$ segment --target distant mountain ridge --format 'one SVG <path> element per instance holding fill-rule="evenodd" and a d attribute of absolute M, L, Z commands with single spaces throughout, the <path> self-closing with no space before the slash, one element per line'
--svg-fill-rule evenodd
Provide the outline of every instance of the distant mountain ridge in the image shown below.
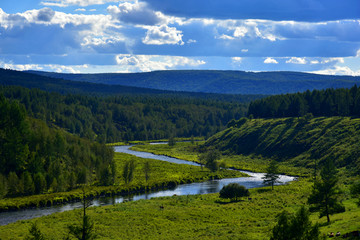
<path fill-rule="evenodd" d="M 323 75 L 298 72 L 255 72 L 233 71 L 205 70 L 170 70 L 168 71 L 159 71 L 140 73 L 116 73 L 94 74 L 69 74 L 45 72 L 31 71 L 31 72 L 39 75 L 76 81 L 80 81 L 113 85 L 118 85 L 175 91 L 200 92 L 209 93 L 236 94 L 279 94 L 301 92 L 308 90 L 332 88 L 349 88 L 360 83 L 360 77 Z"/>
<path fill-rule="evenodd" d="M 145 96 L 143 95 L 152 96 L 161 96 L 167 98 L 181 98 L 188 99 L 186 98 L 208 99 L 231 102 L 238 102 L 247 103 L 253 100 L 264 97 L 266 95 L 244 95 L 207 93 L 195 92 L 182 92 L 163 90 L 154 89 L 142 87 L 138 87 L 118 85 L 112 85 L 101 83 L 96 83 L 84 81 L 79 81 L 65 80 L 62 78 L 56 78 L 48 75 L 58 75 L 55 73 L 50 73 L 42 75 L 36 74 L 32 71 L 25 71 L 27 72 L 10 70 L 0 68 L 0 86 L 19 86 L 32 89 L 35 88 L 50 92 L 56 92 L 62 94 L 78 94 L 95 96 L 113 96 L 120 95 Z"/>

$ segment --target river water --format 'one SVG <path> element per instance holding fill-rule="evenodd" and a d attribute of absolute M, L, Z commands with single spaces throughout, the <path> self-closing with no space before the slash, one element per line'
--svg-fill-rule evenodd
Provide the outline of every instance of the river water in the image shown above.
<path fill-rule="evenodd" d="M 155 197 L 160 197 L 178 195 L 188 195 L 201 194 L 216 193 L 220 191 L 222 187 L 230 183 L 238 183 L 248 188 L 263 187 L 262 178 L 265 173 L 255 173 L 247 171 L 240 171 L 250 175 L 250 177 L 240 178 L 231 178 L 218 180 L 214 180 L 198 183 L 194 183 L 178 185 L 173 189 L 163 190 L 159 191 L 127 196 L 103 197 L 93 200 L 93 206 L 98 206 L 111 205 L 127 201 L 134 201 L 142 199 L 149 199 Z M 48 207 L 7 212 L 0 213 L 0 225 L 6 225 L 21 220 L 36 218 L 58 212 L 62 212 L 80 208 L 82 207 L 80 201 L 75 203 L 70 203 L 58 206 L 54 206 Z M 157 155 L 151 153 L 134 151 L 129 149 L 131 146 L 114 146 L 115 152 L 131 154 L 138 157 L 155 159 L 179 164 L 184 164 L 200 166 L 198 163 L 191 162 L 165 156 Z M 294 177 L 284 175 L 280 175 L 280 181 L 284 184 L 294 180 Z"/>

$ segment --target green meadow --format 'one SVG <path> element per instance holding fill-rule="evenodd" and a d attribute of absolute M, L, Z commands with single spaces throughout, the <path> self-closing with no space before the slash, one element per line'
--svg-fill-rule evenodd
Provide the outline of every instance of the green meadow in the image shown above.
<path fill-rule="evenodd" d="M 184 183 L 199 182 L 214 179 L 238 177 L 247 176 L 244 174 L 239 172 L 226 170 L 220 170 L 216 172 L 212 172 L 205 168 L 202 169 L 199 167 L 181 164 L 181 165 L 150 159 L 145 159 L 122 153 L 115 153 L 114 157 L 116 169 L 115 183 L 111 186 L 89 186 L 87 192 L 87 196 L 92 197 L 103 195 L 116 195 L 125 194 L 129 192 L 142 192 L 150 190 L 163 189 Z M 46 206 L 63 203 L 75 200 L 80 200 L 82 195 L 82 189 L 80 188 L 68 192 L 64 192 L 36 195 L 21 197 L 0 199 L 0 210 L 17 209 L 32 207 Z M 129 183 L 126 184 L 122 176 L 124 165 L 127 161 L 134 161 L 135 165 L 133 180 Z M 145 162 L 148 162 L 150 166 L 149 178 L 146 182 L 144 171 Z"/>
<path fill-rule="evenodd" d="M 312 183 L 304 178 L 287 185 L 277 187 L 272 191 L 268 187 L 250 190 L 251 200 L 247 198 L 237 202 L 220 199 L 218 194 L 196 195 L 166 197 L 122 203 L 112 206 L 94 207 L 88 208 L 88 214 L 95 225 L 95 231 L 99 239 L 250 239 L 268 239 L 270 232 L 276 221 L 276 216 L 284 209 L 293 213 L 306 203 Z M 39 228 L 48 239 L 61 239 L 67 237 L 68 233 L 67 226 L 81 222 L 81 209 L 55 214 L 28 221 L 21 221 L 0 227 L 0 239 L 20 239 L 26 236 L 32 223 L 36 222 Z M 343 233 L 359 229 L 360 215 L 360 208 L 356 206 L 354 199 L 346 197 L 342 200 L 346 208 L 346 212 L 332 216 L 331 224 L 326 224 L 326 218 L 319 219 L 317 213 L 311 214 L 311 220 L 320 224 L 322 234 L 339 231 Z"/>

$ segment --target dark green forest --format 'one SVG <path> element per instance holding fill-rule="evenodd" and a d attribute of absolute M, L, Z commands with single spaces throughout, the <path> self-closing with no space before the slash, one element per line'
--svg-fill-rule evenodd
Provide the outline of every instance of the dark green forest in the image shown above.
<path fill-rule="evenodd" d="M 0 197 L 38 194 L 46 192 L 55 192 L 66 191 L 75 188 L 77 184 L 83 184 L 87 183 L 105 185 L 111 184 L 113 178 L 112 173 L 113 165 L 113 150 L 103 144 L 94 142 L 74 136 L 60 129 L 53 128 L 49 128 L 45 122 L 28 117 L 25 106 L 17 101 L 8 100 L 0 93 Z"/>
<path fill-rule="evenodd" d="M 264 94 L 269 95 L 302 92 L 308 90 L 332 88 L 349 88 L 360 81 L 360 77 L 344 76 L 335 76 L 314 74 L 298 72 L 289 72 L 285 71 L 279 72 L 255 72 L 233 71 L 207 70 L 173 70 L 171 71 L 159 71 L 140 73 L 116 73 L 94 74 L 68 74 L 31 71 L 34 73 L 44 76 L 59 78 L 75 81 L 80 81 L 113 85 L 118 85 L 177 91 L 201 92 L 231 94 Z"/>
<path fill-rule="evenodd" d="M 231 119 L 237 119 L 246 115 L 248 105 L 241 103 L 216 100 L 181 97 L 150 95 L 123 95 L 108 97 L 94 97 L 76 94 L 63 95 L 39 90 L 13 86 L 2 86 L 0 92 L 7 98 L 18 101 L 24 105 L 29 116 L 45 121 L 50 125 L 55 125 L 64 129 L 69 132 L 85 138 L 103 143 L 136 140 L 161 139 L 172 137 L 210 136 L 223 129 Z"/>
<path fill-rule="evenodd" d="M 256 100 L 250 103 L 248 114 L 256 118 L 270 118 L 293 117 L 299 117 L 310 113 L 314 116 L 360 116 L 360 88 L 355 85 L 349 89 L 340 88 L 342 89 L 332 89 L 307 91 L 302 93 L 279 95 L 272 96 L 262 99 Z"/>
<path fill-rule="evenodd" d="M 119 96 L 117 95 L 128 96 L 138 95 L 147 96 L 160 96 L 170 98 L 183 98 L 213 100 L 232 102 L 246 103 L 256 99 L 264 97 L 266 95 L 259 95 L 221 94 L 199 92 L 195 92 L 191 88 L 189 92 L 179 91 L 169 91 L 146 88 L 144 84 L 141 84 L 140 87 L 135 87 L 119 85 L 115 85 L 92 82 L 88 82 L 97 74 L 87 74 L 80 81 L 64 80 L 62 76 L 55 73 L 49 74 L 60 77 L 58 78 L 54 78 L 26 72 L 4 69 L 0 68 L 0 84 L 6 86 L 20 86 L 31 89 L 35 88 L 49 92 L 54 92 L 62 94 L 76 94 L 96 96 L 100 97 L 109 96 Z M 133 81 L 130 77 L 128 81 Z"/>

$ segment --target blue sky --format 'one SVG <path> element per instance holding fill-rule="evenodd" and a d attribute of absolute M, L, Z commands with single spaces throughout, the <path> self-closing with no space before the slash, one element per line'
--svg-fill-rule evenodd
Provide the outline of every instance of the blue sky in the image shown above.
<path fill-rule="evenodd" d="M 196 0 L 27 0 L 3 0 L 0 4 L 0 67 L 21 70 L 35 70 L 78 73 L 111 72 L 142 72 L 158 70 L 193 69 L 244 70 L 245 71 L 296 71 L 343 75 L 360 75 L 360 0 Z"/>

